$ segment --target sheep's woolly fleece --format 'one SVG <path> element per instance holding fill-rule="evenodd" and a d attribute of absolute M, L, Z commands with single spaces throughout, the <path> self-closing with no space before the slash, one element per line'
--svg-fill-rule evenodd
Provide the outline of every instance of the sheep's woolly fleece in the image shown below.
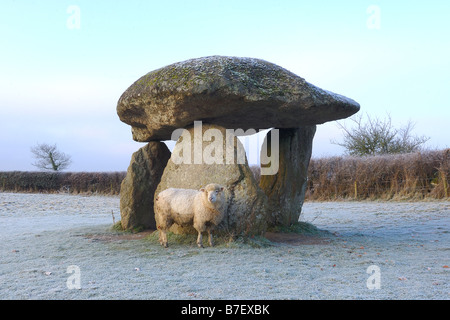
<path fill-rule="evenodd" d="M 160 234 L 160 242 L 164 247 L 168 247 L 167 232 L 174 222 L 181 225 L 192 225 L 197 230 L 198 234 L 197 245 L 203 248 L 202 239 L 202 232 L 207 231 L 209 236 L 209 245 L 213 246 L 212 234 L 211 233 L 214 229 L 223 219 L 227 204 L 227 200 L 224 194 L 224 187 L 217 184 L 208 184 L 206 187 L 199 190 L 170 188 L 159 193 L 156 198 L 155 207 L 155 215 L 156 221 Z"/>

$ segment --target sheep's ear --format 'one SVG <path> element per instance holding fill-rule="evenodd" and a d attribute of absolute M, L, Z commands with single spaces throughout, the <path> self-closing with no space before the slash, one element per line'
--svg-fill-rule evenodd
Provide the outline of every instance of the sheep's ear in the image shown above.
<path fill-rule="evenodd" d="M 199 191 L 204 192 L 205 190 L 206 189 L 203 188 L 199 189 Z"/>

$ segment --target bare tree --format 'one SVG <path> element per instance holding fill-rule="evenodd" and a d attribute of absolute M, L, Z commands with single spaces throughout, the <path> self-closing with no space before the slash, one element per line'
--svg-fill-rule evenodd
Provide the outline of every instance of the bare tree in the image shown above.
<path fill-rule="evenodd" d="M 367 122 L 363 122 L 363 114 L 349 118 L 356 125 L 351 128 L 347 128 L 344 124 L 337 122 L 338 126 L 344 131 L 344 138 L 343 142 L 330 141 L 333 143 L 344 147 L 349 155 L 359 156 L 384 154 L 407 153 L 419 151 L 421 147 L 430 138 L 423 136 L 420 137 L 411 135 L 415 125 L 410 121 L 404 127 L 397 129 L 392 126 L 391 118 L 388 114 L 387 120 L 374 119 L 367 115 Z"/>
<path fill-rule="evenodd" d="M 40 144 L 39 143 L 35 146 L 30 148 L 33 155 L 36 160 L 32 165 L 42 170 L 60 171 L 66 169 L 71 163 L 71 157 L 58 150 L 56 145 Z"/>

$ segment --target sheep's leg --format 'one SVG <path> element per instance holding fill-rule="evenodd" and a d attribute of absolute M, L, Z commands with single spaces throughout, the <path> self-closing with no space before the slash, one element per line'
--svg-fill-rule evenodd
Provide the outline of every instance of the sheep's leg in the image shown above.
<path fill-rule="evenodd" d="M 168 246 L 167 234 L 165 230 L 161 229 L 159 231 L 160 236 L 159 237 L 160 243 L 163 247 L 167 248 Z"/>
<path fill-rule="evenodd" d="M 210 230 L 208 230 L 208 236 L 209 244 L 212 248 L 214 245 L 212 234 L 212 231 Z"/>
<path fill-rule="evenodd" d="M 198 233 L 197 244 L 199 248 L 203 248 L 203 247 L 202 238 L 203 240 L 202 232 L 206 231 L 205 230 L 205 225 L 197 220 L 196 219 L 194 216 L 194 220 L 193 225 L 195 229 L 196 229 Z"/>
<path fill-rule="evenodd" d="M 173 224 L 172 220 L 167 217 L 167 214 L 161 213 L 157 213 L 155 216 L 157 224 L 157 228 L 159 231 L 159 240 L 161 245 L 166 248 L 168 247 L 167 231 L 171 226 Z"/>
<path fill-rule="evenodd" d="M 162 229 L 161 231 L 158 227 L 159 231 L 158 229 L 159 235 L 159 241 L 162 246 L 163 242 Z"/>
<path fill-rule="evenodd" d="M 198 232 L 197 244 L 199 248 L 203 248 L 202 239 L 202 233 L 203 232 L 199 231 Z"/>
<path fill-rule="evenodd" d="M 198 233 L 197 244 L 199 248 L 203 248 L 202 239 L 202 233 L 200 230 Z"/>

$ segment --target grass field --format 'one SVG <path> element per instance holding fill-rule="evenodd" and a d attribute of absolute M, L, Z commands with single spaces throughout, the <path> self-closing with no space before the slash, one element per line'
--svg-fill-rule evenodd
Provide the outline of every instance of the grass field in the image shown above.
<path fill-rule="evenodd" d="M 450 206 L 447 201 L 409 202 L 358 201 L 344 202 L 311 202 L 304 205 L 301 221 L 315 227 L 306 231 L 297 229 L 268 233 L 264 238 L 253 241 L 225 241 L 212 248 L 206 245 L 204 249 L 196 248 L 195 239 L 172 239 L 168 250 L 161 247 L 152 231 L 134 234 L 114 231 L 112 215 L 119 216 L 119 196 L 88 196 L 61 194 L 0 193 L 0 222 L 3 230 L 0 234 L 0 299 L 290 299 L 449 299 L 450 285 L 449 280 Z M 377 290 L 366 286 L 374 266 L 378 267 L 380 285 Z M 71 279 L 78 274 L 80 289 L 71 287 Z"/>

